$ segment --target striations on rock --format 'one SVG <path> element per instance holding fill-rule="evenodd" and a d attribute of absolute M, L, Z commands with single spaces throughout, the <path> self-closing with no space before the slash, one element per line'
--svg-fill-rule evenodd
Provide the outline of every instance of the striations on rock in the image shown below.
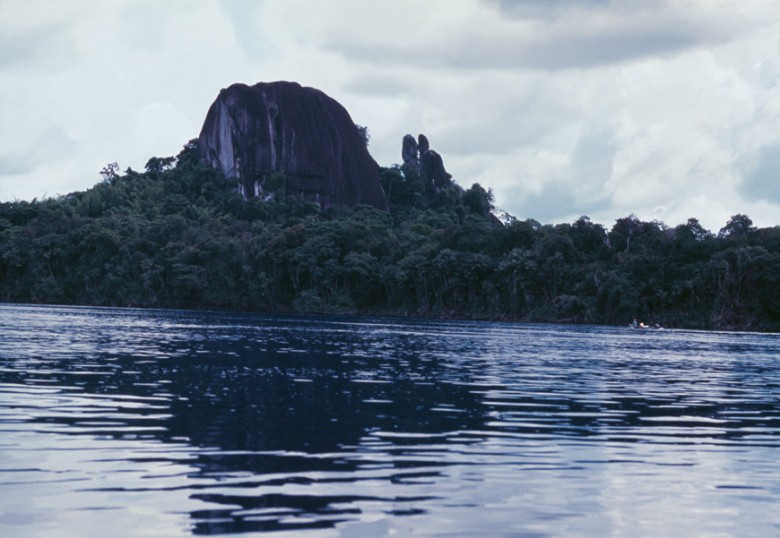
<path fill-rule="evenodd" d="M 239 191 L 246 198 L 268 195 L 265 180 L 277 173 L 284 174 L 286 194 L 301 196 L 322 206 L 367 204 L 386 211 L 388 204 L 379 179 L 379 166 L 369 153 L 365 141 L 344 107 L 321 91 L 294 83 L 281 81 L 254 85 L 234 84 L 222 91 L 209 109 L 199 137 L 199 150 L 203 160 L 237 182 Z"/>

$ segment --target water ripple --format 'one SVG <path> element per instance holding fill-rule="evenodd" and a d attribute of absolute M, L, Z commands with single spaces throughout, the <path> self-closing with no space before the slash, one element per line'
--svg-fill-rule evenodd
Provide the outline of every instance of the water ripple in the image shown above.
<path fill-rule="evenodd" d="M 773 535 L 780 529 L 780 518 L 766 508 L 780 502 L 780 468 L 775 453 L 780 444 L 780 336 L 669 330 L 647 334 L 615 328 L 381 319 L 363 319 L 0 305 L 0 536 L 111 534 L 138 535 L 224 534 L 292 530 L 309 535 L 612 535 Z"/>

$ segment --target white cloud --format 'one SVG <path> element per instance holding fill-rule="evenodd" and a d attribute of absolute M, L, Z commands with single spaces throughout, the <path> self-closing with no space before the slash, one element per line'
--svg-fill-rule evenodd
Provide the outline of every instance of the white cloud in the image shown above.
<path fill-rule="evenodd" d="M 672 226 L 696 216 L 707 227 L 717 231 L 733 213 L 746 213 L 760 226 L 778 225 L 778 191 L 771 181 L 780 140 L 780 6 L 773 2 L 580 2 L 465 0 L 454 3 L 391 1 L 236 0 L 71 2 L 2 0 L 0 14 L 0 199 L 29 198 L 86 189 L 99 180 L 98 170 L 109 160 L 140 169 L 149 157 L 174 155 L 186 141 L 197 135 L 208 108 L 220 89 L 234 83 L 290 79 L 321 89 L 343 104 L 356 122 L 370 127 L 372 154 L 382 166 L 399 162 L 402 135 L 426 133 L 457 182 L 467 188 L 473 181 L 494 189 L 498 204 L 516 216 L 550 222 L 572 221 L 584 213 L 606 225 L 633 212 L 641 219 L 659 219 Z"/>

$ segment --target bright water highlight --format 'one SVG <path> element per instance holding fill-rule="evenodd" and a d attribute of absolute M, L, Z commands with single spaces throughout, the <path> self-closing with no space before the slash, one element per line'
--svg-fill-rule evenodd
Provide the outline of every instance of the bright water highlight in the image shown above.
<path fill-rule="evenodd" d="M 703 536 L 772 536 L 780 531 L 780 335 L 493 323 L 259 315 L 165 311 L 0 305 L 0 537 L 169 536 L 288 531 L 287 536 Z"/>

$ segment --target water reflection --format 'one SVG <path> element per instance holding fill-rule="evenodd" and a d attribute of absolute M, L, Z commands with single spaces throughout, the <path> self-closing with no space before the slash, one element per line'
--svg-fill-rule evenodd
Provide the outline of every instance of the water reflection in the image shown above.
<path fill-rule="evenodd" d="M 274 316 L 163 311 L 0 306 L 0 496 L 17 496 L 0 514 L 0 535 L 31 536 L 66 527 L 75 536 L 104 525 L 104 513 L 130 533 L 140 524 L 161 534 L 212 534 L 279 530 L 334 529 L 340 534 L 434 533 L 559 534 L 576 529 L 578 534 L 661 533 L 665 530 L 728 533 L 734 526 L 762 533 L 780 528 L 779 516 L 766 516 L 765 505 L 780 500 L 774 451 L 780 444 L 780 343 L 778 336 L 674 331 L 639 332 L 608 328 Z M 636 506 L 649 510 L 679 509 L 661 521 L 638 517 Z M 44 498 L 49 505 L 31 506 L 31 498 Z M 641 476 L 642 491 L 632 487 Z"/>

